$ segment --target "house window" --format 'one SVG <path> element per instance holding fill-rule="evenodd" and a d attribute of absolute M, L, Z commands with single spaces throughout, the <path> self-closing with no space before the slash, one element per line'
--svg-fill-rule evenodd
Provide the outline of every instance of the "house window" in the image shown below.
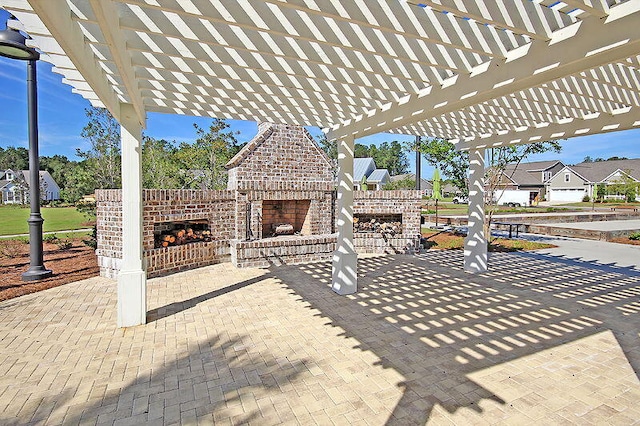
<path fill-rule="evenodd" d="M 564 182 L 570 182 L 570 175 L 569 173 L 565 173 L 564 176 Z"/>

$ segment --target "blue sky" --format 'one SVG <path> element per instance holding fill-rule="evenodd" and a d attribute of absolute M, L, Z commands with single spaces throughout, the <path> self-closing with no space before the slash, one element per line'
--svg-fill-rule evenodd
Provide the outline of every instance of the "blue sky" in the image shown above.
<path fill-rule="evenodd" d="M 80 136 L 81 131 L 86 122 L 85 109 L 91 105 L 79 95 L 71 93 L 71 86 L 62 84 L 60 75 L 51 72 L 51 65 L 39 60 L 38 65 L 39 124 L 40 154 L 46 156 L 61 154 L 75 160 L 75 148 L 86 149 L 86 143 Z M 14 146 L 21 147 L 28 147 L 27 124 L 26 65 L 23 61 L 12 60 L 0 57 L 0 147 Z M 561 154 L 543 154 L 531 157 L 529 161 L 559 159 L 568 164 L 580 163 L 586 156 L 608 158 L 612 156 L 635 158 L 640 157 L 640 129 L 628 131 L 574 138 L 563 142 L 563 150 Z M 196 136 L 193 124 L 197 123 L 201 127 L 207 128 L 211 120 L 206 118 L 149 113 L 145 133 L 150 136 L 178 142 L 189 142 L 195 140 Z M 232 129 L 239 132 L 238 139 L 242 142 L 250 140 L 257 131 L 257 123 L 235 120 L 229 120 Z M 414 140 L 414 136 L 379 134 L 357 140 L 357 142 L 368 145 L 397 140 L 402 142 Z M 434 169 L 423 164 L 423 177 L 430 178 Z M 410 169 L 415 171 L 415 156 L 409 152 Z M 4 28 L 4 13 L 0 11 L 0 29 Z M 319 129 L 310 129 L 313 135 L 320 133 Z"/>

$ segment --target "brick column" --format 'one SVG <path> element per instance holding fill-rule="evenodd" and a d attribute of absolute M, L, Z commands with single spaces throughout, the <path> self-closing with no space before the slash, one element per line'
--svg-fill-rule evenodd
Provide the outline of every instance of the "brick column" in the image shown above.
<path fill-rule="evenodd" d="M 121 119 L 122 181 L 122 236 L 123 240 L 122 253 L 122 265 L 118 278 L 117 317 L 118 327 L 129 327 L 146 323 L 146 273 L 143 261 L 142 202 L 141 134 L 142 126 L 138 121 L 133 106 L 129 104 L 121 104 Z"/>
<path fill-rule="evenodd" d="M 484 232 L 485 213 L 484 208 L 484 149 L 470 150 L 469 198 L 468 225 L 468 235 L 465 240 L 464 253 L 464 268 L 466 272 L 475 273 L 486 272 L 488 264 L 487 241 Z"/>
<path fill-rule="evenodd" d="M 337 248 L 333 255 L 332 276 L 332 289 L 337 293 L 343 295 L 355 293 L 357 289 L 357 255 L 355 251 L 353 240 L 353 198 L 354 138 L 350 136 L 338 141 L 338 177 L 337 200 L 338 209 L 337 216 Z"/>

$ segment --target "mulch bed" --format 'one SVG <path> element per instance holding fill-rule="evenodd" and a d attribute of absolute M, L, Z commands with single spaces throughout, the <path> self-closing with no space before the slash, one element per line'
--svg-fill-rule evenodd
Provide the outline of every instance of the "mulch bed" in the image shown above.
<path fill-rule="evenodd" d="M 34 282 L 22 282 L 21 275 L 29 268 L 29 244 L 17 241 L 0 241 L 0 301 L 6 300 L 99 275 L 99 268 L 94 250 L 82 243 L 81 239 L 73 239 L 71 248 L 61 249 L 57 244 L 49 243 L 43 243 L 45 267 L 53 271 L 53 275 L 46 279 Z M 432 249 L 460 249 L 463 243 L 463 237 L 447 232 L 440 232 L 437 236 L 435 232 L 423 234 L 433 243 Z M 532 249 L 534 247 L 509 247 L 512 243 L 508 240 L 505 242 L 501 241 L 491 247 L 490 251 L 508 251 Z M 636 241 L 625 238 L 617 238 L 614 242 L 626 244 L 640 245 L 640 241 Z M 13 257 L 6 256 L 9 252 Z"/>
<path fill-rule="evenodd" d="M 29 244 L 17 241 L 0 241 L 0 301 L 51 288 L 99 275 L 99 268 L 97 262 L 97 258 L 93 249 L 83 244 L 80 239 L 73 239 L 71 248 L 61 249 L 57 244 L 49 243 L 43 243 L 44 264 L 46 268 L 53 271 L 53 275 L 48 278 L 33 282 L 23 282 L 21 276 L 29 267 Z M 6 256 L 8 252 L 13 257 Z"/>
<path fill-rule="evenodd" d="M 624 237 L 620 237 L 618 238 L 614 238 L 609 242 L 621 243 L 619 244 L 636 245 L 640 245 L 640 240 L 632 240 L 628 238 Z"/>

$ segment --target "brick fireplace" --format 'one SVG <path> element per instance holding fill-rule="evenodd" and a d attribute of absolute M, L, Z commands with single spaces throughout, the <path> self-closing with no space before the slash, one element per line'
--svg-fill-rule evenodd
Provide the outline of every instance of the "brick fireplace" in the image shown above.
<path fill-rule="evenodd" d="M 303 127 L 264 123 L 259 126 L 259 132 L 227 165 L 229 172 L 229 189 L 237 192 L 236 238 L 230 242 L 232 262 L 237 266 L 266 266 L 304 261 L 329 259 L 335 248 L 332 214 L 325 214 L 333 211 L 333 176 L 331 162 Z"/>
<path fill-rule="evenodd" d="M 331 259 L 336 248 L 334 179 L 330 161 L 302 126 L 260 124 L 257 136 L 228 163 L 229 177 L 228 189 L 220 191 L 185 190 L 143 190 L 143 252 L 147 273 L 151 277 L 221 262 L 231 262 L 238 267 L 265 267 Z M 354 231 L 354 245 L 358 253 L 412 253 L 418 245 L 420 229 L 420 191 L 354 191 L 354 219 L 386 225 Z M 101 190 L 96 192 L 98 246 L 96 251 L 102 276 L 116 277 L 122 261 L 122 203 L 120 190 Z"/>

